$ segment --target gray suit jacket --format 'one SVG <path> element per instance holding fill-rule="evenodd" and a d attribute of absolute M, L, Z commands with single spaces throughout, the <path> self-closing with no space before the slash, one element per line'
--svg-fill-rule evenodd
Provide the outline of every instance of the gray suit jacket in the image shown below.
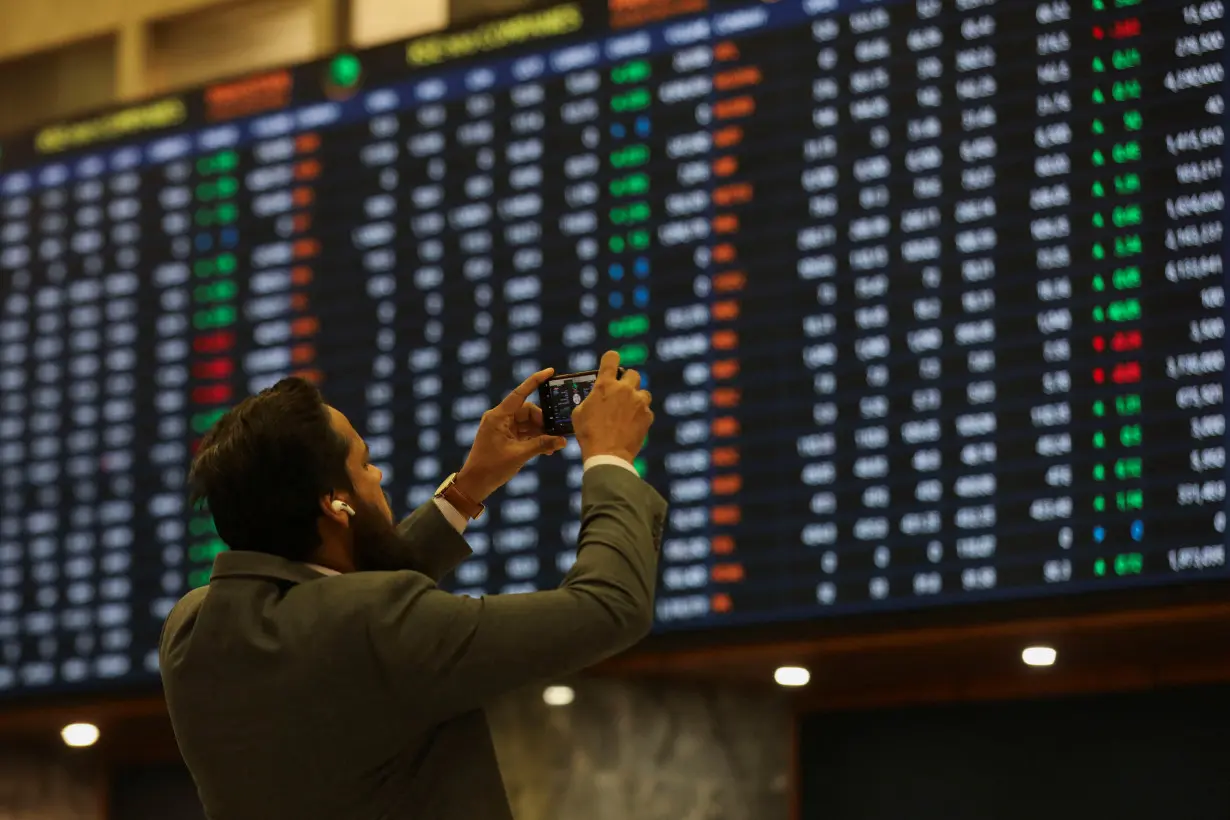
<path fill-rule="evenodd" d="M 167 617 L 160 644 L 161 675 L 178 744 L 211 820 L 507 820 L 511 815 L 482 706 L 502 692 L 568 675 L 632 646 L 651 629 L 656 569 L 667 502 L 643 480 L 618 466 L 597 466 L 585 472 L 579 549 L 575 565 L 558 590 L 470 599 L 438 590 L 435 581 L 471 554 L 467 544 L 432 503 L 420 508 L 400 525 L 414 540 L 413 570 L 324 576 L 303 564 L 256 552 L 226 552 L 217 557 L 209 585 L 186 594 Z"/>

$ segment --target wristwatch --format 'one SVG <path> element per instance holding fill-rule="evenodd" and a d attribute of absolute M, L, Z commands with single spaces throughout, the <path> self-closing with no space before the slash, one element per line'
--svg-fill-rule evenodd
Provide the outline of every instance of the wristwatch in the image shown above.
<path fill-rule="evenodd" d="M 485 505 L 472 499 L 456 485 L 457 472 L 447 478 L 436 491 L 434 496 L 447 502 L 468 519 L 478 519 L 485 510 Z"/>

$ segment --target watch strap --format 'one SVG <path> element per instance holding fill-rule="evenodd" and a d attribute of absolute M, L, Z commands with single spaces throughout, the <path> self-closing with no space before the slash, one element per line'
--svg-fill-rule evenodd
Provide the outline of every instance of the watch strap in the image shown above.
<path fill-rule="evenodd" d="M 468 519 L 478 519 L 485 510 L 485 505 L 471 498 L 456 485 L 456 473 L 448 478 L 435 496 L 447 502 Z"/>

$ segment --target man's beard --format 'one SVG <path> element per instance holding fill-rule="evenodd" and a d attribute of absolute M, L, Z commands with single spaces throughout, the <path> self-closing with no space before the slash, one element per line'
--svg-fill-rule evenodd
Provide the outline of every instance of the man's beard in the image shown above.
<path fill-rule="evenodd" d="M 355 499 L 353 505 L 357 513 L 350 519 L 354 542 L 354 564 L 357 571 L 392 571 L 412 569 L 410 541 L 399 533 L 392 519 L 377 506 Z"/>

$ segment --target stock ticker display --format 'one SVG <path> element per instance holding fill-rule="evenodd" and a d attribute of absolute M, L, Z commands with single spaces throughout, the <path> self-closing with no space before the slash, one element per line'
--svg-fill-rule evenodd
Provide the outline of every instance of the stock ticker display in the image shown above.
<path fill-rule="evenodd" d="M 230 405 L 291 373 L 311 377 L 367 438 L 399 515 L 426 501 L 443 477 L 461 466 L 481 414 L 535 369 L 588 370 L 609 347 L 646 375 L 659 418 L 637 467 L 670 501 L 656 613 L 661 631 L 1225 577 L 1225 9 L 1221 0 L 912 0 L 908 2 L 615 0 L 549 7 L 504 20 L 242 79 L 48 127 L 0 145 L 0 691 L 154 679 L 160 622 L 180 595 L 205 583 L 221 544 L 207 515 L 186 506 L 185 476 L 198 439 Z M 474 551 L 448 588 L 474 595 L 554 588 L 575 560 L 582 467 L 576 444 L 517 475 L 467 533 Z"/>

